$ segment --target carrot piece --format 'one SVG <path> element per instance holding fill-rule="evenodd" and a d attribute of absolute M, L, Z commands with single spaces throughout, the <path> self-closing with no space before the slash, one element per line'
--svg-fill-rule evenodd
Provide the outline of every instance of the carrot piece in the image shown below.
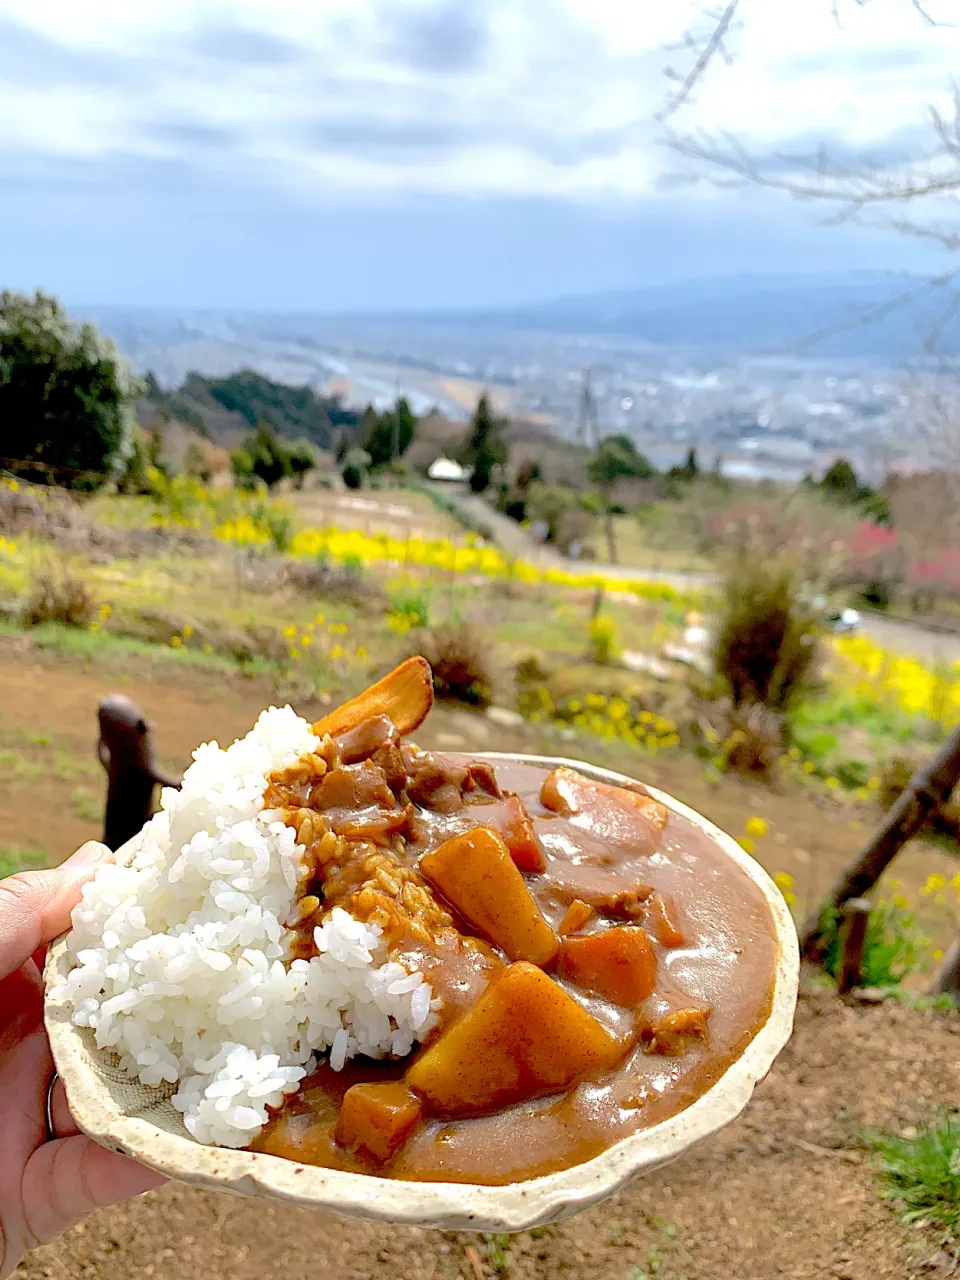
<path fill-rule="evenodd" d="M 522 872 L 533 873 L 542 873 L 546 867 L 546 860 L 531 819 L 518 795 L 509 795 L 506 801 L 501 829 L 504 841 L 516 865 Z"/>
<path fill-rule="evenodd" d="M 335 1129 L 335 1138 L 338 1144 L 367 1156 L 382 1164 L 391 1158 L 406 1141 L 422 1118 L 423 1108 L 420 1099 L 399 1081 L 358 1083 L 345 1091 Z"/>
<path fill-rule="evenodd" d="M 578 899 L 574 899 L 569 905 L 558 930 L 560 937 L 570 934 L 579 932 L 595 914 L 594 909 L 586 903 Z"/>
<path fill-rule="evenodd" d="M 644 926 L 663 947 L 676 947 L 685 945 L 686 939 L 679 926 L 679 917 L 676 902 L 670 897 L 655 891 L 644 903 Z"/>
<path fill-rule="evenodd" d="M 511 965 L 487 989 L 474 1006 L 416 1058 L 405 1076 L 406 1083 L 425 1098 L 429 1107 L 438 1113 L 455 1115 L 495 1109 L 565 1088 L 576 1080 L 611 1069 L 624 1055 L 624 1047 L 586 1010 L 557 983 L 532 964 L 521 962 Z"/>
<path fill-rule="evenodd" d="M 411 733 L 423 722 L 432 707 L 434 690 L 432 673 L 429 663 L 418 655 L 407 660 L 378 682 L 313 725 L 313 732 L 320 737 L 342 735 L 372 717 L 385 716 L 391 720 L 401 736 Z"/>
<path fill-rule="evenodd" d="M 478 827 L 453 837 L 420 859 L 419 869 L 472 926 L 505 952 L 513 960 L 526 960 L 541 966 L 549 964 L 556 955 L 559 940 L 541 912 L 499 833 L 488 827 Z"/>
<path fill-rule="evenodd" d="M 656 957 L 647 934 L 638 926 L 617 926 L 600 933 L 563 938 L 559 954 L 559 972 L 562 977 L 615 1003 L 627 1007 L 635 1006 L 653 993 L 656 973 Z"/>

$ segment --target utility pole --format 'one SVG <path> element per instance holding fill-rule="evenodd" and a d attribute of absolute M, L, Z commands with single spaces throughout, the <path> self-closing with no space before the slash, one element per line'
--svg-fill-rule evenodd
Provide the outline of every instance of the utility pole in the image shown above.
<path fill-rule="evenodd" d="M 392 419 L 392 458 L 394 472 L 396 468 L 399 458 L 399 415 L 398 408 L 400 397 L 400 382 L 399 377 L 396 380 L 396 396 Z"/>
<path fill-rule="evenodd" d="M 581 382 L 577 439 L 588 451 L 592 451 L 596 446 L 599 434 L 596 403 L 592 387 L 592 369 L 588 367 L 582 371 Z"/>

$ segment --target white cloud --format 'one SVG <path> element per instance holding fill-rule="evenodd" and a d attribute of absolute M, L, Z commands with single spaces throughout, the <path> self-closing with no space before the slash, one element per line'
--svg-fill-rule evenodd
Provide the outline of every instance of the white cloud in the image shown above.
<path fill-rule="evenodd" d="M 668 86 L 662 68 L 686 57 L 663 49 L 678 38 L 698 7 L 688 0 L 364 0 L 136 0 L 0 0 L 0 146 L 23 157 L 142 157 L 243 171 L 264 185 L 321 195 L 335 189 L 628 199 L 656 193 L 656 180 L 677 163 L 657 147 L 657 113 Z M 767 149 L 800 137 L 868 145 L 922 125 L 928 102 L 945 94 L 960 50 L 960 29 L 926 27 L 907 0 L 846 1 L 842 26 L 832 18 L 830 0 L 743 0 L 744 30 L 734 38 L 739 52 L 732 68 L 716 64 L 682 123 L 734 131 Z"/>

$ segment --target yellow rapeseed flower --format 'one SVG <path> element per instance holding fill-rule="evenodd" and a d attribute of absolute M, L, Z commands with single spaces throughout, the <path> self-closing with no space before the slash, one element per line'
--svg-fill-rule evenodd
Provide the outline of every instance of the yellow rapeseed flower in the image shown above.
<path fill-rule="evenodd" d="M 741 846 L 747 853 L 752 855 L 756 849 L 755 841 L 748 836 L 740 837 L 739 843 Z"/>
<path fill-rule="evenodd" d="M 300 638 L 300 642 L 302 647 L 309 647 L 312 642 L 312 637 L 308 634 L 303 634 Z"/>
<path fill-rule="evenodd" d="M 295 625 L 291 624 L 283 628 L 283 636 L 289 639 L 293 639 L 297 634 L 297 629 Z"/>
<path fill-rule="evenodd" d="M 812 775 L 815 771 L 815 764 L 811 761 L 807 760 L 802 763 L 802 770 L 805 774 Z"/>
<path fill-rule="evenodd" d="M 185 625 L 182 632 L 184 638 L 188 638 L 190 637 L 195 633 L 191 625 Z"/>
<path fill-rule="evenodd" d="M 826 779 L 826 787 L 832 791 L 839 789 L 840 785 L 839 780 L 835 777 L 831 776 Z"/>
<path fill-rule="evenodd" d="M 794 884 L 794 879 L 790 873 L 784 872 L 777 872 L 773 878 L 775 883 L 782 889 L 791 889 Z"/>
<path fill-rule="evenodd" d="M 908 910 L 910 906 L 909 900 L 901 893 L 894 893 L 891 897 L 891 901 L 893 905 L 902 910 Z"/>
<path fill-rule="evenodd" d="M 367 658 L 367 651 L 365 647 L 361 646 L 357 648 L 356 653 L 357 658 L 362 660 Z"/>
<path fill-rule="evenodd" d="M 932 873 L 928 877 L 920 891 L 922 895 L 929 896 L 935 894 L 943 890 L 947 885 L 947 879 L 942 873 Z"/>
<path fill-rule="evenodd" d="M 330 656 L 332 660 L 337 660 L 343 655 L 343 648 L 339 645 L 334 645 L 330 652 Z"/>
<path fill-rule="evenodd" d="M 745 832 L 747 836 L 759 839 L 764 837 L 768 834 L 769 828 L 767 823 L 762 817 L 754 816 L 748 819 L 745 825 Z"/>
<path fill-rule="evenodd" d="M 170 640 L 170 646 L 174 648 L 178 648 L 182 647 L 182 639 L 180 635 L 173 635 Z"/>

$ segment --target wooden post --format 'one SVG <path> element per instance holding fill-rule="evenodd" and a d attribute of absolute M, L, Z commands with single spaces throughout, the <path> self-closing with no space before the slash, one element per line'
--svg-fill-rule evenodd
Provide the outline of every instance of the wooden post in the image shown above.
<path fill-rule="evenodd" d="M 599 616 L 603 607 L 604 597 L 604 588 L 602 584 L 596 587 L 591 607 L 591 614 L 590 612 L 591 621 L 595 621 Z"/>
<path fill-rule="evenodd" d="M 944 994 L 950 995 L 954 1000 L 960 1002 L 960 941 L 956 941 L 948 952 L 931 990 L 931 994 L 937 995 Z"/>
<path fill-rule="evenodd" d="M 805 957 L 816 962 L 822 961 L 823 947 L 821 916 L 823 905 L 841 909 L 851 898 L 860 897 L 872 888 L 899 851 L 943 805 L 960 779 L 960 727 L 944 743 L 928 763 L 916 773 L 886 815 L 855 861 L 848 867 L 821 904 L 815 907 L 805 922 L 801 934 L 801 948 Z"/>
<path fill-rule="evenodd" d="M 838 990 L 841 995 L 846 994 L 854 988 L 862 985 L 863 956 L 871 905 L 869 901 L 863 898 L 853 898 L 844 904 L 844 918 L 841 930 L 839 971 L 837 976 Z"/>
<path fill-rule="evenodd" d="M 151 815 L 155 785 L 179 787 L 180 781 L 164 771 L 155 758 L 150 725 L 137 706 L 124 695 L 111 695 L 101 700 L 98 710 L 100 732 L 98 756 L 108 775 L 108 790 L 105 810 L 103 843 L 114 851 L 139 832 Z"/>

